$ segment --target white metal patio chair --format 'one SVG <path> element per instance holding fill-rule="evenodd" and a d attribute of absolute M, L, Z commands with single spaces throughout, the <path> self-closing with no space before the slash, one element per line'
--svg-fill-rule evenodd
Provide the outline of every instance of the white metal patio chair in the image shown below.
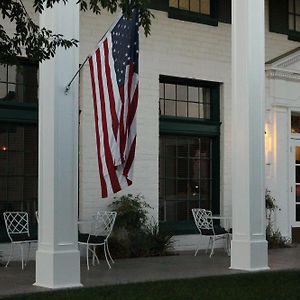
<path fill-rule="evenodd" d="M 214 226 L 212 216 L 212 212 L 208 210 L 197 208 L 193 208 L 192 212 L 194 219 L 195 224 L 200 233 L 200 235 L 209 237 L 209 241 L 208 246 L 206 252 L 210 249 L 210 253 L 209 257 L 210 257 L 214 254 L 215 241 L 219 239 L 224 239 L 224 248 L 227 254 L 229 255 L 228 243 L 228 237 L 229 233 L 222 227 L 218 226 Z M 200 246 L 200 241 L 194 255 L 196 256 L 199 250 Z"/>
<path fill-rule="evenodd" d="M 29 256 L 31 243 L 37 242 L 37 240 L 30 238 L 28 212 L 4 212 L 3 214 L 7 233 L 9 238 L 11 242 L 11 248 L 9 257 L 5 267 L 7 267 L 13 255 L 14 245 L 19 245 L 21 250 L 22 271 L 28 260 Z M 28 251 L 26 259 L 24 263 L 24 251 L 23 247 L 26 243 L 28 246 Z"/>
<path fill-rule="evenodd" d="M 99 264 L 99 261 L 96 252 L 96 246 L 103 246 L 105 258 L 110 270 L 111 266 L 109 260 L 109 258 L 113 264 L 114 262 L 111 256 L 108 245 L 108 240 L 112 232 L 115 221 L 117 214 L 116 212 L 100 211 L 94 216 L 92 221 L 88 221 L 90 224 L 90 233 L 81 233 L 79 230 L 78 241 L 79 245 L 86 245 L 86 258 L 87 268 L 89 271 L 89 252 L 93 253 L 92 254 L 92 260 L 93 266 L 95 263 L 95 258 Z M 87 223 L 86 221 L 78 221 L 79 225 L 82 224 Z"/>

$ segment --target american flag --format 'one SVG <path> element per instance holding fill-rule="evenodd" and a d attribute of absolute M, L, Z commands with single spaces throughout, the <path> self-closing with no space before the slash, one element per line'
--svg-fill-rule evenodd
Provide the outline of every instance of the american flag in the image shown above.
<path fill-rule="evenodd" d="M 134 10 L 130 19 L 126 19 L 123 15 L 113 28 L 107 32 L 103 39 L 99 42 L 98 47 L 90 57 L 89 62 L 93 95 L 97 151 L 101 190 L 101 194 L 103 198 L 115 193 L 132 184 L 133 166 L 136 143 L 136 113 L 138 101 L 138 61 L 139 55 L 138 16 L 138 12 Z"/>

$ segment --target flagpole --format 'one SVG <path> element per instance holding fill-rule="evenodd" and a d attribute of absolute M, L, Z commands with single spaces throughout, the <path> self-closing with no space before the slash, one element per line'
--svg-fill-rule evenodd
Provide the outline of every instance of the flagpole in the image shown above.
<path fill-rule="evenodd" d="M 81 65 L 78 70 L 68 84 L 65 89 L 65 94 L 67 95 L 70 89 L 70 87 L 72 83 L 79 73 L 90 57 L 92 55 L 88 55 L 84 61 Z M 122 17 L 122 13 L 112 24 L 109 28 L 100 39 L 98 43 L 98 45 L 107 34 L 119 21 Z"/>

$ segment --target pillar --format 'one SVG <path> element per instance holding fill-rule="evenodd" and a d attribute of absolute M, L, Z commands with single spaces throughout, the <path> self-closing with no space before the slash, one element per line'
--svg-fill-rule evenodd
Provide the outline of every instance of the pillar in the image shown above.
<path fill-rule="evenodd" d="M 36 256 L 36 281 L 35 285 L 54 289 L 80 286 L 80 256 L 77 244 L 78 183 L 78 78 L 74 81 L 68 94 L 64 93 L 65 87 L 77 70 L 79 65 L 79 50 L 75 46 L 67 50 L 59 48 L 54 58 L 40 64 L 39 69 L 39 204 L 39 228 L 38 232 L 39 240 Z M 40 26 L 50 29 L 55 33 L 61 33 L 68 39 L 72 38 L 79 39 L 79 7 L 74 0 L 69 0 L 65 6 L 63 3 L 55 4 L 53 8 L 45 10 L 40 17 Z"/>
<path fill-rule="evenodd" d="M 231 268 L 251 271 L 268 269 L 267 242 L 265 236 L 265 206 L 264 195 L 265 191 L 264 154 L 264 122 L 265 66 L 265 52 L 264 33 L 265 29 L 264 18 L 264 0 L 233 0 L 232 15 L 233 19 L 232 30 L 232 78 L 233 82 L 232 97 L 232 182 L 233 232 L 231 256 Z"/>

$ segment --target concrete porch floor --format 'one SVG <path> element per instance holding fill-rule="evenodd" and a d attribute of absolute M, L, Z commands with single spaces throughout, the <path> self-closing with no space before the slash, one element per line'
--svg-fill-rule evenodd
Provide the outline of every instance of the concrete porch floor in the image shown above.
<path fill-rule="evenodd" d="M 178 255 L 173 256 L 129 259 L 120 259 L 116 261 L 111 270 L 109 270 L 105 261 L 101 261 L 100 265 L 96 265 L 87 271 L 84 258 L 81 263 L 81 278 L 82 284 L 86 287 L 109 285 L 140 282 L 161 280 L 199 277 L 231 274 L 242 273 L 242 271 L 234 270 L 229 270 L 230 262 L 230 258 L 224 254 L 223 250 L 217 250 L 211 259 L 202 251 L 195 258 L 192 252 L 182 252 Z M 20 262 L 12 262 L 8 268 L 0 267 L 0 298 L 7 295 L 39 292 L 40 291 L 47 291 L 47 289 L 33 286 L 35 279 L 35 262 L 31 260 L 22 272 Z M 293 248 L 269 250 L 269 261 L 270 271 L 300 269 L 300 246 Z"/>

